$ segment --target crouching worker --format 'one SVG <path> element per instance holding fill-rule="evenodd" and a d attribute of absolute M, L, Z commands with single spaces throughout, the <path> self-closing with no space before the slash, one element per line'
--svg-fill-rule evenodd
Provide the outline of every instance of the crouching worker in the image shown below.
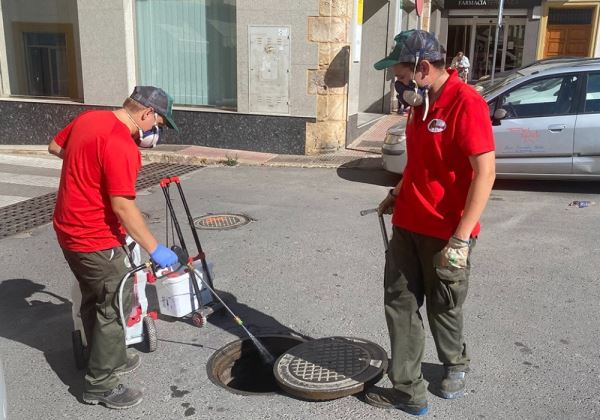
<path fill-rule="evenodd" d="M 391 342 L 391 360 L 388 374 L 393 388 L 372 388 L 366 395 L 366 401 L 375 406 L 391 409 L 399 409 L 414 415 L 424 415 L 428 409 L 426 388 L 421 369 L 424 354 L 425 334 L 420 308 L 425 302 L 429 325 L 444 372 L 439 393 L 447 400 L 463 396 L 470 361 L 463 333 L 463 304 L 467 295 L 471 253 L 480 230 L 479 220 L 488 200 L 495 178 L 495 149 L 488 106 L 482 97 L 471 87 L 460 80 L 455 70 L 446 71 L 444 50 L 432 33 L 414 30 L 403 32 L 396 37 L 396 45 L 388 57 L 375 64 L 375 69 L 391 68 L 398 80 L 404 85 L 403 98 L 412 108 L 406 126 L 407 164 L 400 182 L 379 205 L 379 214 L 392 213 L 393 233 L 386 256 L 384 276 L 384 296 L 385 314 Z"/>
<path fill-rule="evenodd" d="M 127 355 L 123 326 L 120 322 L 117 301 L 117 286 L 129 269 L 129 260 L 124 248 L 126 232 L 147 252 L 158 266 L 167 267 L 177 262 L 177 256 L 169 249 L 158 243 L 148 228 L 135 202 L 135 184 L 141 164 L 141 156 L 138 147 L 155 147 L 164 126 L 177 129 L 172 117 L 172 98 L 161 89 L 149 86 L 137 86 L 118 111 L 99 110 L 82 113 L 56 135 L 49 145 L 48 151 L 64 160 L 53 219 L 54 228 L 64 256 L 80 287 L 82 298 L 80 311 L 89 350 L 83 401 L 92 404 L 103 404 L 107 407 L 117 409 L 133 407 L 142 401 L 142 391 L 120 384 L 119 377 L 136 369 L 140 363 L 139 355 Z M 131 288 L 124 295 L 124 308 L 129 308 Z"/>

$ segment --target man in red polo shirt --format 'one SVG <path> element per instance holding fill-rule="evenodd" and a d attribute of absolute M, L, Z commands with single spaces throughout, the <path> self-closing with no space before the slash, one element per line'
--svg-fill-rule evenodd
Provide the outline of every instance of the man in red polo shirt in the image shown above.
<path fill-rule="evenodd" d="M 389 56 L 375 64 L 376 70 L 391 68 L 397 78 L 405 87 L 402 98 L 412 106 L 407 123 L 407 163 L 402 179 L 380 204 L 379 214 L 388 213 L 393 209 L 393 234 L 386 257 L 384 284 L 385 313 L 391 341 L 391 364 L 388 373 L 393 389 L 374 387 L 366 393 L 366 402 L 379 407 L 399 409 L 414 415 L 424 415 L 428 410 L 426 389 L 421 370 L 424 352 L 425 334 L 419 309 L 425 301 L 430 329 L 436 345 L 438 356 L 445 368 L 439 392 L 445 398 L 452 399 L 464 396 L 465 376 L 469 368 L 469 359 L 463 333 L 463 314 L 462 309 L 467 293 L 471 253 L 480 230 L 479 220 L 488 200 L 495 178 L 495 149 L 488 106 L 482 97 L 458 78 L 456 71 L 445 70 L 445 52 L 433 34 L 418 29 L 397 34 L 395 47 Z"/>
<path fill-rule="evenodd" d="M 133 371 L 140 363 L 139 355 L 127 356 L 123 327 L 120 323 L 116 296 L 119 283 L 130 267 L 125 245 L 125 231 L 149 253 L 154 262 L 162 268 L 177 262 L 177 256 L 154 238 L 135 203 L 135 184 L 142 161 L 138 147 L 152 147 L 156 144 L 165 125 L 177 129 L 172 117 L 172 98 L 161 89 L 150 86 L 137 86 L 121 108 L 115 111 L 103 110 L 83 112 L 58 133 L 49 145 L 48 151 L 64 160 L 53 220 L 57 238 L 67 262 L 78 281 L 82 296 L 80 312 L 88 345 L 89 357 L 82 400 L 91 404 L 101 403 L 110 408 L 128 408 L 139 404 L 142 399 L 141 391 L 120 384 L 118 376 Z M 125 295 L 125 308 L 130 298 L 129 289 Z"/>

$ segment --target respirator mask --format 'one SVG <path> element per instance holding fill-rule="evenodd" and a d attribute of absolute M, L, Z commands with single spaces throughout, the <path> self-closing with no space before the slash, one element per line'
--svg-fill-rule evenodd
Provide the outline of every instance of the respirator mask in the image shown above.
<path fill-rule="evenodd" d="M 422 121 L 426 120 L 429 108 L 429 97 L 428 93 L 430 86 L 419 87 L 415 79 L 414 78 L 416 74 L 420 54 L 417 52 L 415 56 L 415 65 L 413 71 L 413 78 L 408 85 L 403 85 L 404 89 L 402 93 L 402 98 L 403 102 L 409 106 L 421 106 L 424 102 L 425 106 Z"/>
<path fill-rule="evenodd" d="M 127 114 L 130 119 L 136 126 L 138 128 L 139 138 L 137 141 L 139 147 L 144 148 L 154 148 L 160 139 L 162 128 L 158 124 L 156 117 L 156 113 L 154 113 L 154 125 L 150 130 L 144 131 L 142 129 L 128 113 Z"/>

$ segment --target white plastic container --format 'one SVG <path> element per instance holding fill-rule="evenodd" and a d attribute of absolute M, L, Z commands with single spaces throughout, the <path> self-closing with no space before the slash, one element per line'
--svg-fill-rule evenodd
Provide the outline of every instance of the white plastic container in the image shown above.
<path fill-rule="evenodd" d="M 162 314 L 179 318 L 190 314 L 200 308 L 196 297 L 191 279 L 186 269 L 185 271 L 173 272 L 167 275 L 168 270 L 164 270 L 158 273 L 158 278 L 156 284 L 156 290 L 159 303 L 159 309 Z M 196 269 L 196 277 L 200 291 L 201 298 L 203 306 L 211 303 L 212 299 L 210 292 L 204 285 L 204 273 L 201 261 L 195 261 L 194 266 Z"/>

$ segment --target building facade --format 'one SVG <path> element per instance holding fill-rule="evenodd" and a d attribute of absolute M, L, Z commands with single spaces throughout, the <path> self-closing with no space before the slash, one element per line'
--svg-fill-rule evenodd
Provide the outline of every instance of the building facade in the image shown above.
<path fill-rule="evenodd" d="M 1 144 L 43 144 L 82 110 L 118 107 L 136 84 L 161 86 L 175 98 L 175 118 L 182 131 L 168 134 L 165 142 L 289 154 L 322 154 L 342 149 L 382 115 L 394 110 L 393 82 L 391 73 L 374 71 L 373 64 L 392 49 L 394 36 L 402 30 L 418 28 L 425 23 L 416 13 L 413 0 L 145 0 L 0 0 L 0 113 Z M 577 1 L 507 0 L 495 71 L 511 70 L 539 58 L 559 54 L 598 55 L 598 1 Z M 472 79 L 490 74 L 498 0 L 433 0 L 426 23 L 447 47 L 450 59 L 459 48 L 472 60 Z M 574 51 L 574 42 L 561 42 L 567 34 L 569 40 L 586 39 L 590 43 Z"/>

